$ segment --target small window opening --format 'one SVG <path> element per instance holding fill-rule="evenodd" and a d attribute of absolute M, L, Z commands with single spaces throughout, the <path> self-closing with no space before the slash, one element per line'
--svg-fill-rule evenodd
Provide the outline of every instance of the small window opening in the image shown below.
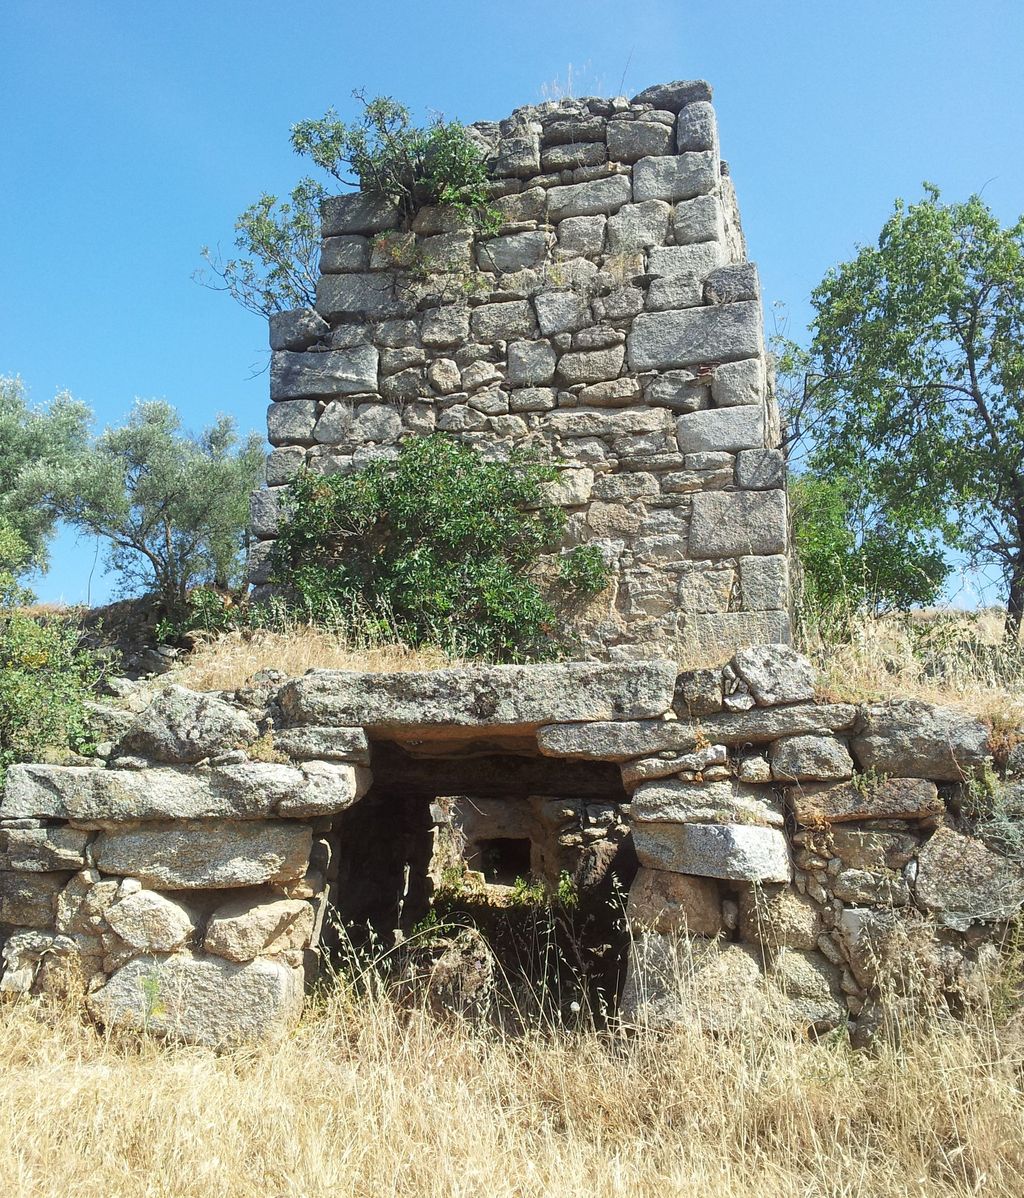
<path fill-rule="evenodd" d="M 487 883 L 511 886 L 519 879 L 529 880 L 531 872 L 531 843 L 530 839 L 506 838 L 483 839 L 477 842 L 472 864 L 482 872 Z"/>

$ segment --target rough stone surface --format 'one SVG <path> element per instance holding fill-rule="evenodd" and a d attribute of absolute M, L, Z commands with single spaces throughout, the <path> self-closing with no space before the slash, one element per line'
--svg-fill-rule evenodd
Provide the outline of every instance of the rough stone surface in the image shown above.
<path fill-rule="evenodd" d="M 629 891 L 626 914 L 632 928 L 638 932 L 653 931 L 662 933 L 687 932 L 693 935 L 718 936 L 723 930 L 721 897 L 718 883 L 710 879 L 686 876 L 678 873 L 640 868 Z"/>
<path fill-rule="evenodd" d="M 106 923 L 122 940 L 136 949 L 148 952 L 169 952 L 181 947 L 195 930 L 195 917 L 184 905 L 154 891 L 140 890 L 127 895 L 107 908 L 105 914 Z"/>
<path fill-rule="evenodd" d="M 545 666 L 499 666 L 388 674 L 363 674 L 345 671 L 314 671 L 288 684 L 280 694 L 280 704 L 290 722 L 332 722 L 383 727 L 449 725 L 533 726 L 547 720 L 629 720 L 658 715 L 670 709 L 676 671 L 666 662 L 651 662 L 621 665 L 579 663 Z"/>
<path fill-rule="evenodd" d="M 204 947 L 207 952 L 238 962 L 248 961 L 260 956 L 271 956 L 288 950 L 305 948 L 309 944 L 314 924 L 313 907 L 304 900 L 280 898 L 269 892 L 258 892 L 233 899 L 214 910 L 207 926 Z"/>
<path fill-rule="evenodd" d="M 759 705 L 770 706 L 809 701 L 814 698 L 814 673 L 810 662 L 787 645 L 761 645 L 738 651 L 735 657 L 735 670 L 747 685 Z"/>
<path fill-rule="evenodd" d="M 43 872 L 82 868 L 83 864 L 89 835 L 87 831 L 59 825 L 37 827 L 0 827 L 0 870 Z"/>
<path fill-rule="evenodd" d="M 318 815 L 346 809 L 365 790 L 366 777 L 356 766 L 322 763 L 300 767 L 279 764 L 247 762 L 192 770 L 165 768 L 132 770 L 66 766 L 22 765 L 11 767 L 0 808 L 1 818 L 70 819 L 82 826 L 100 827 L 135 820 L 236 818 L 256 819 L 285 814 Z"/>
<path fill-rule="evenodd" d="M 295 310 L 273 313 L 269 318 L 270 344 L 271 350 L 302 350 L 330 333 L 330 326 L 312 309 L 305 308 Z"/>
<path fill-rule="evenodd" d="M 271 398 L 277 400 L 320 398 L 377 391 L 378 352 L 371 344 L 322 353 L 298 353 L 279 351 L 274 353 L 271 364 Z"/>
<path fill-rule="evenodd" d="M 936 914 L 942 924 L 963 931 L 974 922 L 1010 919 L 1024 904 L 1024 873 L 1004 857 L 994 852 L 979 841 L 946 827 L 939 827 L 919 853 L 916 892 L 919 903 Z"/>
<path fill-rule="evenodd" d="M 303 876 L 309 859 L 311 834 L 308 824 L 281 820 L 272 822 L 223 820 L 214 822 L 173 820 L 101 831 L 93 847 L 97 868 L 106 873 L 128 875 L 155 889 L 213 889 L 290 881 Z"/>
<path fill-rule="evenodd" d="M 761 315 L 757 304 L 748 302 L 728 305 L 718 308 L 695 308 L 676 311 L 641 313 L 635 320 L 627 341 L 630 363 L 633 370 L 662 369 L 697 365 L 707 362 L 749 358 L 758 355 L 761 339 Z"/>
<path fill-rule="evenodd" d="M 739 891 L 739 930 L 743 941 L 760 945 L 773 952 L 782 947 L 813 951 L 824 928 L 818 904 L 788 885 L 768 884 L 752 886 Z"/>
<path fill-rule="evenodd" d="M 799 781 L 842 780 L 852 776 L 854 768 L 852 759 L 845 745 L 833 738 L 810 736 L 797 736 L 777 740 L 769 753 L 773 776 L 780 781 Z"/>
<path fill-rule="evenodd" d="M 640 864 L 650 868 L 700 876 L 747 881 L 779 882 L 791 880 L 791 867 L 786 838 L 783 832 L 775 828 L 744 825 L 703 823 L 698 824 L 653 823 L 637 825 L 634 830 L 634 843 Z"/>
<path fill-rule="evenodd" d="M 987 751 L 988 731 L 984 725 L 959 710 L 937 707 L 911 700 L 870 705 L 865 712 L 864 729 L 851 743 L 853 755 L 862 770 L 906 777 L 922 777 L 937 780 L 959 781 L 975 772 L 983 764 Z"/>
<path fill-rule="evenodd" d="M 679 201 L 711 193 L 718 183 L 718 162 L 713 154 L 701 152 L 643 158 L 635 164 L 633 178 L 633 198 L 638 203 L 651 200 Z"/>
<path fill-rule="evenodd" d="M 257 739 L 259 731 L 250 718 L 230 705 L 212 696 L 191 691 L 179 686 L 167 686 L 135 720 L 118 744 L 117 751 L 124 754 L 137 755 L 172 764 L 192 763 L 213 755 L 245 746 Z"/>
<path fill-rule="evenodd" d="M 730 823 L 782 827 L 784 821 L 780 802 L 770 790 L 729 779 L 707 782 L 688 782 L 668 779 L 643 782 L 634 791 L 632 807 L 632 820 L 640 822 Z"/>
<path fill-rule="evenodd" d="M 0 923 L 24 927 L 43 928 L 53 926 L 57 897 L 71 875 L 66 872 L 12 872 L 0 871 Z"/>
<path fill-rule="evenodd" d="M 690 552 L 694 558 L 713 558 L 746 555 L 774 555 L 785 551 L 787 536 L 787 520 L 785 494 L 779 490 L 761 492 L 702 492 L 694 495 L 690 531 Z"/>
<path fill-rule="evenodd" d="M 115 972 L 106 985 L 89 997 L 89 1008 L 105 1028 L 146 1032 L 178 1042 L 218 1048 L 270 1040 L 287 1032 L 300 1017 L 303 999 L 301 974 L 279 961 L 261 960 L 242 965 L 217 958 L 180 953 L 169 956 L 145 956 L 134 958 Z"/>
<path fill-rule="evenodd" d="M 824 823 L 869 819 L 925 818 L 942 814 L 944 806 L 934 783 L 920 779 L 894 778 L 871 778 L 856 785 L 852 782 L 792 787 L 787 790 L 787 799 L 798 823 L 812 826 Z"/>

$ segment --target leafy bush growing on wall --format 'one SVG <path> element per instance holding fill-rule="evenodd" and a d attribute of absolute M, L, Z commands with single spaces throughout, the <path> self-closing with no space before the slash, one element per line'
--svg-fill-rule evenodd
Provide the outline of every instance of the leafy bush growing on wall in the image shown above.
<path fill-rule="evenodd" d="M 466 654 L 497 660 L 549 659 L 559 653 L 554 603 L 546 589 L 567 601 L 600 591 L 607 580 L 591 549 L 577 549 L 563 556 L 560 577 L 545 589 L 540 556 L 557 546 L 566 519 L 562 509 L 544 501 L 544 487 L 557 475 L 554 467 L 518 455 L 506 462 L 483 461 L 474 450 L 444 436 L 433 436 L 406 441 L 395 461 L 376 461 L 360 473 L 325 476 L 303 473 L 292 483 L 285 519 L 275 549 L 273 581 L 286 588 L 314 621 L 328 621 L 340 608 L 382 623 L 381 631 L 413 645 L 440 644 Z"/>

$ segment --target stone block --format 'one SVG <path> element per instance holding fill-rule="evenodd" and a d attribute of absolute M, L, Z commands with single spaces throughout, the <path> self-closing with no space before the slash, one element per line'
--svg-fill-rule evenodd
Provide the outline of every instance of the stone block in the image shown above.
<path fill-rule="evenodd" d="M 819 907 L 812 900 L 789 885 L 768 884 L 742 888 L 739 895 L 739 933 L 744 941 L 761 946 L 773 954 L 783 947 L 813 951 L 817 946 L 817 938 L 824 931 Z"/>
<path fill-rule="evenodd" d="M 469 311 L 466 306 L 456 304 L 428 310 L 423 314 L 421 336 L 424 346 L 443 348 L 461 345 L 469 340 Z"/>
<path fill-rule="evenodd" d="M 604 381 L 583 387 L 576 397 L 582 406 L 628 407 L 637 403 L 641 400 L 641 388 L 638 380 L 627 376 Z"/>
<path fill-rule="evenodd" d="M 170 952 L 182 947 L 195 931 L 196 916 L 187 906 L 154 891 L 142 889 L 130 893 L 107 907 L 105 911 L 105 921 L 112 931 L 134 949 L 146 952 Z"/>
<path fill-rule="evenodd" d="M 556 223 L 568 217 L 613 213 L 632 199 L 632 190 L 629 175 L 616 174 L 589 182 L 549 188 L 547 194 L 547 218 L 550 223 Z"/>
<path fill-rule="evenodd" d="M 630 252 L 665 243 L 672 207 L 663 201 L 653 200 L 640 204 L 626 204 L 615 215 L 607 219 L 608 251 L 614 253 Z"/>
<path fill-rule="evenodd" d="M 214 910 L 207 925 L 204 947 L 207 952 L 237 962 L 245 962 L 261 956 L 270 956 L 291 950 L 300 950 L 309 946 L 314 926 L 314 908 L 305 900 L 282 898 L 270 891 L 258 891 L 234 898 Z"/>
<path fill-rule="evenodd" d="M 550 724 L 538 730 L 537 739 L 540 752 L 548 756 L 583 759 L 623 761 L 663 752 L 692 752 L 701 736 L 710 742 L 731 745 L 764 744 L 785 735 L 850 729 L 857 718 L 857 708 L 847 704 L 808 704 L 738 713 L 722 713 L 704 716 L 692 723 L 684 720 L 637 720 L 619 723 L 606 722 Z"/>
<path fill-rule="evenodd" d="M 748 302 L 715 307 L 663 312 L 644 312 L 637 316 L 627 341 L 631 367 L 635 370 L 665 369 L 754 357 L 762 351 L 760 305 Z"/>
<path fill-rule="evenodd" d="M 495 237 L 481 242 L 477 249 L 477 262 L 482 271 L 507 273 L 536 267 L 545 260 L 554 241 L 553 235 L 539 230 Z"/>
<path fill-rule="evenodd" d="M 518 134 L 502 137 L 499 142 L 497 157 L 493 173 L 498 177 L 528 178 L 540 173 L 540 139 L 535 133 L 524 130 Z"/>
<path fill-rule="evenodd" d="M 599 409 L 571 408 L 554 411 L 545 423 L 548 429 L 564 437 L 578 437 L 601 436 L 613 437 L 630 434 L 669 432 L 672 426 L 672 417 L 667 409 Z"/>
<path fill-rule="evenodd" d="M 565 116 L 557 113 L 546 119 L 543 125 L 543 142 L 545 146 L 582 142 L 599 141 L 605 138 L 606 121 L 602 116 L 590 114 L 584 111 L 578 115 Z"/>
<path fill-rule="evenodd" d="M 704 282 L 704 302 L 713 305 L 756 300 L 760 299 L 760 293 L 757 269 L 753 263 L 747 262 L 722 266 L 710 272 Z"/>
<path fill-rule="evenodd" d="M 949 781 L 960 781 L 976 772 L 984 762 L 988 749 L 988 730 L 981 722 L 959 710 L 934 706 L 914 700 L 904 700 L 870 705 L 864 709 L 864 728 L 851 744 L 853 755 L 862 770 L 884 774 Z"/>
<path fill-rule="evenodd" d="M 534 303 L 541 332 L 545 336 L 577 331 L 590 325 L 592 321 L 589 304 L 584 296 L 572 291 L 551 291 L 538 294 L 534 299 Z"/>
<path fill-rule="evenodd" d="M 249 509 L 249 530 L 256 538 L 270 538 L 278 536 L 281 510 L 280 503 L 285 488 L 275 487 L 255 490 L 250 494 Z"/>
<path fill-rule="evenodd" d="M 607 219 L 603 214 L 593 216 L 569 217 L 560 222 L 557 235 L 559 249 L 567 253 L 590 255 L 597 255 L 604 249 L 605 231 Z"/>
<path fill-rule="evenodd" d="M 718 364 L 712 373 L 711 386 L 712 401 L 716 407 L 729 407 L 743 405 L 760 405 L 764 402 L 766 390 L 764 360 L 760 357 Z"/>
<path fill-rule="evenodd" d="M 703 195 L 677 203 L 674 208 L 673 217 L 673 231 L 677 244 L 687 244 L 725 239 L 725 226 L 721 203 L 717 195 Z"/>
<path fill-rule="evenodd" d="M 325 198 L 321 203 L 322 234 L 324 238 L 349 234 L 369 235 L 398 227 L 402 216 L 399 207 L 395 201 L 360 192 L 352 194 Z"/>
<path fill-rule="evenodd" d="M 358 443 L 388 444 L 397 441 L 402 431 L 402 421 L 398 411 L 388 405 L 368 403 L 359 405 L 355 410 L 351 431 L 352 438 Z"/>
<path fill-rule="evenodd" d="M 322 275 L 318 280 L 316 292 L 316 309 L 327 320 L 355 316 L 374 317 L 381 318 L 399 313 L 405 305 L 395 297 L 395 276 L 390 272 L 382 271 L 374 273 L 357 272 L 333 275 Z"/>
<path fill-rule="evenodd" d="M 756 787 L 731 779 L 708 782 L 691 782 L 672 779 L 661 779 L 642 783 L 635 790 L 632 803 L 632 818 L 637 823 L 662 823 L 739 824 L 764 827 L 783 827 L 784 820 L 780 801 L 770 788 Z"/>
<path fill-rule="evenodd" d="M 784 831 L 770 827 L 706 823 L 645 823 L 634 826 L 633 839 L 638 859 L 643 866 L 691 875 L 743 881 L 788 882 L 791 877 L 789 851 Z"/>
<path fill-rule="evenodd" d="M 632 98 L 631 105 L 650 104 L 657 110 L 672 112 L 678 112 L 688 104 L 712 100 L 712 90 L 710 84 L 702 79 L 657 84 L 645 89 Z"/>
<path fill-rule="evenodd" d="M 768 706 L 810 701 L 814 696 L 814 669 L 809 660 L 785 644 L 754 645 L 736 653 L 733 664 L 738 675 L 747 685 L 759 705 Z"/>
<path fill-rule="evenodd" d="M 707 241 L 674 246 L 654 246 L 648 253 L 648 273 L 653 276 L 686 276 L 700 283 L 724 258 L 724 248 L 720 242 Z"/>
<path fill-rule="evenodd" d="M 697 307 L 702 303 L 702 286 L 699 277 L 692 275 L 680 274 L 654 278 L 648 289 L 645 304 L 647 310 L 655 312 Z"/>
<path fill-rule="evenodd" d="M 625 914 L 631 926 L 636 932 L 681 933 L 714 937 L 722 933 L 722 903 L 718 885 L 714 880 L 671 872 L 641 868 L 637 873 L 629 892 Z"/>
<path fill-rule="evenodd" d="M 671 126 L 657 121 L 613 119 L 607 125 L 607 141 L 608 157 L 614 161 L 630 164 L 649 156 L 663 156 L 672 153 L 673 131 Z"/>
<path fill-rule="evenodd" d="M 736 482 L 741 488 L 749 490 L 772 490 L 782 488 L 785 483 L 785 462 L 781 450 L 756 448 L 740 452 L 737 457 L 736 470 Z"/>
<path fill-rule="evenodd" d="M 721 669 L 700 669 L 681 672 L 678 677 L 673 700 L 673 710 L 681 718 L 690 718 L 714 714 L 721 711 L 723 706 L 723 692 Z"/>
<path fill-rule="evenodd" d="M 31 764 L 10 766 L 0 809 L 2 818 L 65 819 L 84 827 L 103 827 L 139 820 L 263 819 L 275 815 L 321 815 L 344 810 L 366 791 L 366 772 L 349 765 L 310 762 L 300 767 L 273 763 L 245 763 L 189 769 L 159 768 L 136 770 Z"/>
<path fill-rule="evenodd" d="M 937 916 L 941 924 L 963 932 L 973 923 L 1003 921 L 1013 918 L 1024 906 L 1024 872 L 1004 856 L 994 852 L 981 842 L 947 827 L 939 827 L 919 852 L 916 891 L 917 902 Z"/>
<path fill-rule="evenodd" d="M 652 406 L 664 406 L 676 412 L 691 412 L 707 406 L 708 386 L 692 372 L 684 370 L 666 371 L 645 385 L 645 401 Z"/>
<path fill-rule="evenodd" d="M 677 422 L 677 438 L 680 452 L 685 454 L 705 452 L 721 452 L 734 453 L 741 450 L 763 446 L 765 435 L 763 413 L 760 408 L 750 407 L 704 409 L 681 415 Z"/>
<path fill-rule="evenodd" d="M 689 152 L 708 151 L 719 157 L 720 153 L 716 116 L 712 105 L 709 101 L 699 100 L 686 105 L 680 112 L 677 119 L 675 144 L 676 152 L 681 154 Z"/>
<path fill-rule="evenodd" d="M 563 386 L 593 383 L 616 378 L 622 369 L 625 357 L 625 349 L 623 345 L 616 345 L 606 349 L 567 353 L 560 358 L 557 365 L 557 376 Z"/>
<path fill-rule="evenodd" d="M 944 805 L 933 782 L 921 779 L 883 778 L 869 782 L 810 785 L 787 788 L 787 800 L 798 824 L 812 826 L 854 820 L 883 819 L 924 819 L 944 814 Z"/>
<path fill-rule="evenodd" d="M 52 926 L 54 921 L 57 898 L 72 875 L 68 872 L 16 872 L 0 871 L 0 923 L 32 928 L 47 928 Z"/>
<path fill-rule="evenodd" d="M 321 274 L 331 273 L 364 272 L 369 271 L 371 254 L 371 242 L 369 238 L 357 235 L 347 235 L 327 238 L 322 242 L 319 269 Z"/>
<path fill-rule="evenodd" d="M 268 822 L 223 820 L 215 822 L 173 820 L 100 831 L 92 848 L 97 866 L 102 872 L 135 877 L 146 886 L 162 890 L 227 888 L 297 880 L 306 872 L 311 845 L 311 831 L 307 824 L 282 820 Z"/>
<path fill-rule="evenodd" d="M 302 726 L 277 731 L 274 736 L 274 748 L 294 759 L 299 760 L 321 759 L 331 761 L 342 761 L 362 765 L 369 765 L 370 759 L 369 743 L 364 730 L 360 727 L 316 726 Z"/>
<path fill-rule="evenodd" d="M 537 330 L 533 309 L 527 300 L 485 304 L 473 310 L 470 317 L 470 324 L 473 335 L 483 342 L 498 340 L 509 340 L 519 337 L 530 338 L 536 336 Z"/>
<path fill-rule="evenodd" d="M 633 198 L 637 203 L 652 199 L 671 201 L 684 200 L 711 193 L 717 187 L 719 176 L 719 162 L 714 154 L 703 152 L 642 158 L 635 164 L 633 174 Z"/>
<path fill-rule="evenodd" d="M 550 411 L 556 407 L 556 393 L 554 389 L 545 387 L 534 387 L 512 391 L 509 395 L 509 404 L 511 412 L 533 412 Z"/>
<path fill-rule="evenodd" d="M 810 952 L 784 947 L 774 957 L 770 965 L 768 981 L 781 1005 L 781 1014 L 792 1024 L 804 1031 L 812 1030 L 819 1034 L 837 1028 L 846 1022 L 847 1008 L 840 986 L 840 971 L 818 952 Z"/>
<path fill-rule="evenodd" d="M 268 486 L 273 488 L 291 483 L 305 464 L 305 450 L 297 446 L 280 446 L 273 449 L 268 456 L 266 464 L 266 478 Z"/>
<path fill-rule="evenodd" d="M 762 556 L 745 556 L 740 558 L 740 587 L 743 610 L 748 611 L 765 611 L 786 610 L 789 600 L 788 560 L 782 555 Z"/>
<path fill-rule="evenodd" d="M 604 141 L 581 142 L 577 141 L 545 147 L 541 153 L 541 166 L 544 171 L 574 170 L 582 167 L 595 166 L 605 163 L 608 157 L 608 151 Z"/>
<path fill-rule="evenodd" d="M 247 715 L 212 695 L 194 692 L 176 685 L 168 685 L 161 690 L 153 700 L 135 719 L 118 743 L 116 750 L 119 754 L 140 756 L 171 764 L 193 763 L 213 755 L 248 746 L 259 737 L 259 729 Z"/>
<path fill-rule="evenodd" d="M 45 872 L 81 869 L 85 863 L 85 850 L 89 835 L 87 831 L 68 827 L 51 825 L 38 827 L 0 827 L 0 871 Z"/>
<path fill-rule="evenodd" d="M 784 553 L 787 542 L 787 518 L 785 496 L 781 490 L 757 492 L 702 492 L 694 495 L 690 528 L 690 553 L 693 558 L 714 558 L 747 555 L 767 555 Z"/>
<path fill-rule="evenodd" d="M 108 1031 L 124 1030 L 155 1035 L 176 1042 L 220 1049 L 272 1040 L 284 1035 L 300 1018 L 303 1002 L 303 975 L 280 961 L 260 960 L 242 965 L 219 958 L 177 953 L 170 956 L 139 956 L 120 967 L 103 987 L 88 997 L 89 1010 Z"/>
<path fill-rule="evenodd" d="M 691 753 L 679 754 L 666 753 L 623 763 L 620 768 L 624 787 L 631 791 L 641 783 L 682 773 L 700 775 L 704 770 L 727 765 L 727 748 L 723 745 L 714 745 L 695 750 Z"/>
<path fill-rule="evenodd" d="M 269 318 L 270 346 L 272 350 L 304 350 L 320 339 L 329 335 L 330 327 L 318 313 L 308 308 L 272 313 Z"/>
<path fill-rule="evenodd" d="M 438 234 L 420 239 L 417 248 L 422 259 L 424 269 L 431 272 L 466 272 L 472 269 L 473 261 L 474 234 L 470 231 L 458 231 Z"/>
<path fill-rule="evenodd" d="M 314 432 L 317 421 L 318 403 L 315 399 L 278 402 L 271 404 L 267 412 L 268 438 L 271 444 L 277 446 L 312 445 L 315 439 Z"/>
<path fill-rule="evenodd" d="M 482 666 L 419 672 L 367 674 L 347 671 L 313 671 L 286 684 L 278 698 L 289 723 L 335 723 L 376 727 L 438 726 L 533 727 L 547 721 L 608 720 L 636 720 L 666 712 L 671 704 L 676 672 L 671 663 L 658 661 L 627 664 L 572 663 L 524 666 Z"/>
<path fill-rule="evenodd" d="M 778 739 L 773 743 L 769 755 L 773 776 L 779 781 L 811 781 L 844 780 L 852 776 L 854 767 L 852 759 L 845 745 L 833 738 L 810 735 L 802 735 Z"/>

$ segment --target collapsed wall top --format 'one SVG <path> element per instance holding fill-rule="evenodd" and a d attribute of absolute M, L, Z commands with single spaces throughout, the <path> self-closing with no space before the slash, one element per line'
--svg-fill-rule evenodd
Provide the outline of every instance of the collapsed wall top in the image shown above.
<path fill-rule="evenodd" d="M 254 495 L 252 579 L 265 583 L 283 489 L 302 467 L 321 473 L 350 472 L 377 458 L 395 456 L 402 440 L 438 431 L 495 458 L 518 448 L 537 451 L 560 469 L 549 496 L 568 510 L 563 550 L 582 543 L 598 545 L 610 570 L 611 585 L 583 611 L 567 615 L 587 655 L 613 659 L 671 653 L 697 645 L 706 650 L 788 639 L 787 511 L 777 412 L 767 376 L 757 271 L 747 259 L 732 182 L 721 159 L 710 88 L 701 81 L 651 86 L 633 98 L 567 100 L 518 109 L 507 120 L 470 125 L 470 135 L 488 158 L 491 200 L 503 223 L 497 235 L 483 236 L 457 211 L 426 206 L 404 221 L 395 202 L 363 192 L 324 201 L 317 307 L 272 316 L 268 488 Z"/>

